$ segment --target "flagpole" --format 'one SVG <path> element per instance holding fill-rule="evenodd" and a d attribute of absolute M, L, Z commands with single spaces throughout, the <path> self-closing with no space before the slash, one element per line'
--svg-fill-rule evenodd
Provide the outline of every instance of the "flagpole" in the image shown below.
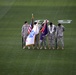
<path fill-rule="evenodd" d="M 32 28 L 33 30 L 34 20 L 34 16 L 32 12 Z M 33 50 L 34 49 L 34 45 L 32 45 Z"/>
<path fill-rule="evenodd" d="M 34 21 L 34 17 L 32 12 L 32 29 L 33 27 Z"/>

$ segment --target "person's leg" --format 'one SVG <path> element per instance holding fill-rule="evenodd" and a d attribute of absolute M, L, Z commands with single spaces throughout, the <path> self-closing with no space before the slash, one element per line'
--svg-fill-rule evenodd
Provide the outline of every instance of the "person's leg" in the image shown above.
<path fill-rule="evenodd" d="M 39 41 L 40 45 L 40 49 L 44 48 L 43 47 L 43 40 L 41 40 Z"/>
<path fill-rule="evenodd" d="M 47 39 L 46 35 L 43 40 L 44 44 L 44 49 L 46 49 L 47 44 L 46 43 Z"/>
<path fill-rule="evenodd" d="M 50 35 L 50 50 L 52 47 L 52 35 Z"/>
<path fill-rule="evenodd" d="M 48 38 L 48 48 L 51 49 L 51 37 L 49 33 Z"/>
<path fill-rule="evenodd" d="M 39 49 L 39 34 L 36 35 L 35 44 L 35 48 Z"/>
<path fill-rule="evenodd" d="M 64 48 L 64 44 L 63 37 L 61 37 L 61 46 L 63 50 Z"/>
<path fill-rule="evenodd" d="M 25 37 L 22 37 L 22 48 L 25 49 Z"/>
<path fill-rule="evenodd" d="M 55 37 L 56 36 L 52 35 L 51 41 L 52 45 L 51 43 L 52 49 L 55 49 Z"/>
<path fill-rule="evenodd" d="M 60 37 L 57 37 L 57 49 L 59 49 L 59 47 Z"/>
<path fill-rule="evenodd" d="M 23 44 L 23 36 L 22 39 L 22 49 L 24 45 Z"/>

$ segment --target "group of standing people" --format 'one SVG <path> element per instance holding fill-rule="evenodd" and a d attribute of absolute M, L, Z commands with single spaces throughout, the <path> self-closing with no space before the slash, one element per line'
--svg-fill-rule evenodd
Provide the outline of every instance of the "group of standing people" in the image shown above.
<path fill-rule="evenodd" d="M 37 48 L 37 49 L 43 49 L 44 48 L 45 49 L 49 48 L 49 49 L 64 49 L 64 30 L 65 30 L 64 26 L 61 23 L 58 23 L 57 27 L 56 25 L 54 25 L 51 21 L 49 24 L 48 23 L 47 24 L 46 23 L 42 23 L 41 25 L 39 25 L 39 33 L 38 34 L 36 34 L 36 36 L 35 36 L 35 44 L 31 46 L 33 47 L 33 50 L 34 48 Z M 29 34 L 28 32 L 28 30 L 30 26 L 27 21 L 24 22 L 24 25 L 22 26 L 22 31 L 21 31 L 21 34 L 22 34 L 22 47 L 24 49 L 26 48 L 26 39 Z M 37 22 L 34 22 L 34 25 L 36 25 L 37 24 Z M 30 49 L 30 46 L 28 46 L 28 49 Z M 44 28 L 46 28 L 46 30 L 44 31 Z M 47 26 L 45 27 L 45 26 Z M 45 24 L 46 24 L 46 25 Z"/>

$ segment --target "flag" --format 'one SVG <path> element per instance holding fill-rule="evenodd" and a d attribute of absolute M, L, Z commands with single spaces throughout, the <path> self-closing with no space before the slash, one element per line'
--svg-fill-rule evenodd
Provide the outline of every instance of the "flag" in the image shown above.
<path fill-rule="evenodd" d="M 27 37 L 26 42 L 26 46 L 31 45 L 33 45 L 35 42 L 35 32 L 32 28 L 32 30 L 28 36 Z"/>
<path fill-rule="evenodd" d="M 45 24 L 40 31 L 43 33 L 45 28 Z"/>
<path fill-rule="evenodd" d="M 35 37 L 39 32 L 39 27 L 37 22 L 36 26 L 35 24 L 32 30 L 28 36 L 27 37 L 26 42 L 26 46 L 35 44 Z"/>
<path fill-rule="evenodd" d="M 45 22 L 43 27 L 42 27 L 41 31 L 45 36 L 48 32 L 47 21 L 46 19 L 46 22 Z"/>
<path fill-rule="evenodd" d="M 29 35 L 32 29 L 31 23 L 28 29 L 28 33 Z"/>
<path fill-rule="evenodd" d="M 32 20 L 30 25 L 28 29 L 28 35 L 30 33 L 33 28 L 34 18 L 34 17 L 32 13 Z"/>
<path fill-rule="evenodd" d="M 40 40 L 43 40 L 44 37 L 48 32 L 47 19 L 46 22 L 45 21 L 44 25 L 40 31 L 41 31 Z"/>

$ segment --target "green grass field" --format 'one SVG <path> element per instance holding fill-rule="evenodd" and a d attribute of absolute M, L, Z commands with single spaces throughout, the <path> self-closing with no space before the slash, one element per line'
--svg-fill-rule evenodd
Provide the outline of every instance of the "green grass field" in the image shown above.
<path fill-rule="evenodd" d="M 0 75 L 76 75 L 76 27 L 76 16 L 75 18 L 76 12 L 76 0 L 0 0 Z M 58 20 L 61 19 L 68 20 L 66 19 L 70 19 L 73 21 L 69 24 L 64 24 L 65 28 L 64 39 L 65 45 L 65 49 L 63 50 L 36 50 L 30 49 L 32 50 L 26 50 L 28 49 L 23 50 L 21 46 L 21 28 L 25 20 L 27 20 L 30 24 L 31 20 L 31 16 L 32 12 L 34 15 L 34 19 L 48 19 L 54 23 L 56 25 L 58 24 Z"/>

